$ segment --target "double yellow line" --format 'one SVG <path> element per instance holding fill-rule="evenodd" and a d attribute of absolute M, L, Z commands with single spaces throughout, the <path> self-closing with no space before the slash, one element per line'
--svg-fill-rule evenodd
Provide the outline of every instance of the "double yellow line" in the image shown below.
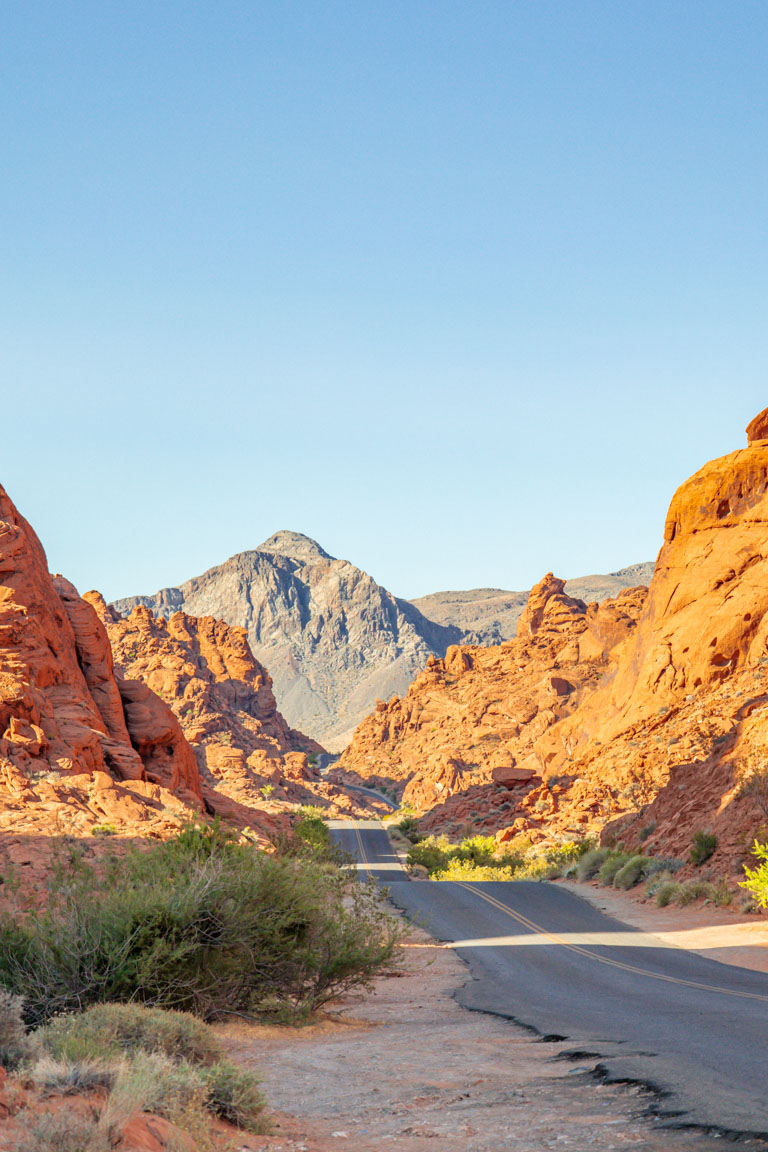
<path fill-rule="evenodd" d="M 357 840 L 361 860 L 369 879 L 373 879 L 373 874 L 369 865 L 365 852 L 362 839 L 358 825 L 355 823 L 354 828 Z"/>
<path fill-rule="evenodd" d="M 571 944 L 562 937 L 545 929 L 522 914 L 513 910 L 497 899 L 481 891 L 473 885 L 463 882 L 456 882 L 463 888 L 505 914 L 522 926 L 545 938 L 550 942 L 593 961 L 634 974 L 669 983 L 705 991 L 768 1003 L 768 995 L 735 990 L 704 984 L 654 972 L 601 955 L 579 945 Z M 643 946 L 639 941 L 638 946 Z"/>

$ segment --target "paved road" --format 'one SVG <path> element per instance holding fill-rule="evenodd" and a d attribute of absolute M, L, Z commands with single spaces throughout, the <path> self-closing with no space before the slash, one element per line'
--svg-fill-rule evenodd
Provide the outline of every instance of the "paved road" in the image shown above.
<path fill-rule="evenodd" d="M 668 1094 L 659 1107 L 672 1123 L 694 1124 L 732 1131 L 768 1134 L 768 975 L 711 961 L 624 925 L 558 885 L 525 882 L 457 883 L 398 883 L 386 834 L 374 821 L 344 831 L 346 847 L 366 860 L 372 875 L 386 883 L 395 904 L 439 939 L 452 942 L 473 975 L 458 996 L 464 1006 L 504 1016 L 547 1036 L 571 1039 L 575 1051 L 594 1053 L 610 1078 L 645 1082 Z"/>
<path fill-rule="evenodd" d="M 328 820 L 328 825 L 336 842 L 346 851 L 357 858 L 357 868 L 361 878 L 365 880 L 374 880 L 388 886 L 394 881 L 407 882 L 408 877 L 391 845 L 387 832 L 378 820 Z"/>

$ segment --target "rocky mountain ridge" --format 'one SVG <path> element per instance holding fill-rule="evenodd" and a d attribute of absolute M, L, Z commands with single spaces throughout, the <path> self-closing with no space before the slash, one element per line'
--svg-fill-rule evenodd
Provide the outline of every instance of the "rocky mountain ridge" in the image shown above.
<path fill-rule="evenodd" d="M 511 636 L 528 594 L 492 590 L 490 598 L 468 593 L 441 593 L 413 602 L 397 598 L 361 569 L 329 555 L 317 542 L 299 533 L 281 530 L 254 550 L 238 554 L 202 575 L 149 596 L 130 597 L 115 601 L 112 607 L 123 616 L 140 604 L 166 619 L 179 609 L 196 616 L 212 616 L 246 629 L 253 654 L 270 669 L 280 709 L 293 726 L 310 733 L 332 751 L 341 751 L 377 699 L 403 693 L 431 656 L 443 657 L 451 643 L 482 643 Z M 588 577 L 572 583 L 577 587 L 599 583 L 595 600 L 629 585 L 630 577 L 649 567 L 641 565 L 604 577 Z"/>
<path fill-rule="evenodd" d="M 492 588 L 433 593 L 410 601 L 422 614 L 436 623 L 458 627 L 462 632 L 461 644 L 495 645 L 514 638 L 518 622 L 528 600 L 529 591 L 514 591 Z M 653 562 L 635 564 L 608 574 L 584 576 L 565 581 L 565 590 L 568 595 L 586 602 L 599 602 L 617 596 L 623 589 L 648 585 L 653 574 Z"/>
<path fill-rule="evenodd" d="M 117 600 L 113 606 L 122 615 L 140 604 L 166 619 L 179 609 L 196 616 L 210 615 L 246 629 L 253 654 L 269 668 L 281 710 L 291 724 L 311 733 L 327 747 L 339 750 L 377 697 L 403 691 L 433 652 L 442 652 L 461 637 L 460 630 L 431 622 L 408 602 L 397 598 L 349 562 L 331 557 L 314 541 L 297 533 L 280 531 L 255 550 L 240 554 L 175 588 L 166 588 L 154 595 Z"/>
<path fill-rule="evenodd" d="M 316 804 L 333 813 L 368 809 L 322 779 L 307 757 L 320 747 L 288 726 L 277 711 L 268 674 L 252 657 L 244 633 L 216 621 L 177 616 L 166 625 L 141 608 L 127 621 L 117 619 L 97 592 L 81 596 L 65 577 L 49 575 L 45 553 L 34 531 L 0 487 L 0 872 L 10 866 L 30 891 L 42 885 L 55 848 L 76 838 L 87 842 L 89 855 L 107 846 L 118 851 L 135 836 L 165 837 L 204 815 L 220 815 L 264 842 L 288 826 L 287 813 L 302 803 Z"/>

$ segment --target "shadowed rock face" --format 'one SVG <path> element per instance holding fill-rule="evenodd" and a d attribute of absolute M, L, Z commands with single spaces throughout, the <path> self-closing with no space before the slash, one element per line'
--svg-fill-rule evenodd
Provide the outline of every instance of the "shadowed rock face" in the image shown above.
<path fill-rule="evenodd" d="M 329 556 L 317 543 L 297 533 L 279 532 L 254 551 L 242 553 L 177 588 L 164 589 L 152 597 L 135 597 L 115 602 L 114 608 L 124 614 L 141 604 L 167 619 L 180 609 L 194 616 L 212 616 L 245 629 L 254 655 L 269 668 L 280 709 L 290 724 L 307 732 L 333 750 L 343 747 L 350 733 L 379 696 L 404 691 L 432 653 L 441 653 L 461 636 L 460 630 L 433 624 L 406 601 L 399 600 L 353 564 Z"/>

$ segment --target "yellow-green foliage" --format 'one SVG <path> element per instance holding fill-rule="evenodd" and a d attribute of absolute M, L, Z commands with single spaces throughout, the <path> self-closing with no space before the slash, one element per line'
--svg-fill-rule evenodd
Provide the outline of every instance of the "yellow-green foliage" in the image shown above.
<path fill-rule="evenodd" d="M 493 837 L 478 835 L 453 845 L 446 835 L 437 837 L 430 836 L 414 844 L 408 855 L 408 865 L 419 865 L 425 868 L 433 880 L 548 880 L 564 874 L 574 867 L 580 856 L 593 846 L 590 841 L 576 842 L 567 841 L 560 844 L 532 848 L 530 840 L 520 837 L 498 846 Z"/>
<path fill-rule="evenodd" d="M 744 870 L 747 879 L 739 884 L 745 888 L 750 894 L 755 903 L 764 908 L 768 906 L 768 844 L 762 844 L 755 840 L 752 851 L 760 863 L 753 869 L 746 866 Z"/>

